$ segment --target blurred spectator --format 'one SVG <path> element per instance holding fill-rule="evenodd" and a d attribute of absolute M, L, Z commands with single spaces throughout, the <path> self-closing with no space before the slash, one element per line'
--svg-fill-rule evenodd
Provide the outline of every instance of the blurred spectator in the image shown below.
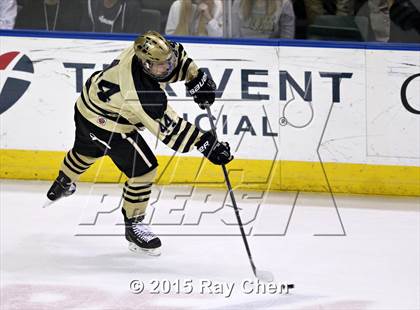
<path fill-rule="evenodd" d="M 309 23 L 313 23 L 316 17 L 318 16 L 327 14 L 324 5 L 329 4 L 321 0 L 304 0 L 306 13 L 307 17 Z M 336 15 L 345 16 L 354 15 L 354 0 L 337 0 L 335 3 Z"/>
<path fill-rule="evenodd" d="M 394 0 L 390 10 L 390 15 L 393 22 L 394 22 L 405 31 L 413 29 L 417 31 L 420 35 L 420 3 L 417 1 L 417 7 L 409 0 Z"/>
<path fill-rule="evenodd" d="M 193 17 L 195 13 L 196 7 L 194 3 L 193 5 L 191 0 L 176 0 L 172 5 L 169 12 L 165 32 L 166 34 L 179 35 L 191 35 L 193 27 Z"/>
<path fill-rule="evenodd" d="M 49 31 L 59 30 L 70 31 L 79 30 L 80 24 L 80 13 L 82 10 L 82 4 L 81 0 L 24 0 L 22 3 L 22 8 L 17 15 L 15 28 L 28 29 L 51 30 Z"/>
<path fill-rule="evenodd" d="M 395 42 L 414 43 L 420 43 L 420 1 L 400 0 L 396 0 L 392 2 L 390 10 L 390 17 L 394 24 L 391 25 L 391 41 Z"/>
<path fill-rule="evenodd" d="M 165 33 L 166 23 L 167 21 L 170 8 L 174 1 L 175 0 L 141 0 L 142 2 L 142 7 L 143 11 L 146 10 L 156 10 L 160 12 L 161 20 L 161 24 L 159 29 L 156 30 L 161 33 Z"/>
<path fill-rule="evenodd" d="M 232 9 L 232 33 L 233 37 L 247 37 L 270 38 L 294 38 L 295 26 L 295 16 L 292 3 L 290 0 L 235 0 Z"/>
<path fill-rule="evenodd" d="M 369 18 L 375 41 L 388 42 L 390 37 L 390 20 L 388 0 L 367 0 L 369 11 Z M 309 23 L 314 23 L 317 16 L 325 15 L 326 13 L 324 7 L 325 2 L 322 0 L 305 0 L 305 8 Z M 354 14 L 355 0 L 337 0 L 336 5 L 336 10 L 335 14 L 338 16 L 353 16 Z"/>
<path fill-rule="evenodd" d="M 383 42 L 388 42 L 390 38 L 390 17 L 388 0 L 368 0 L 369 14 L 370 22 L 376 41 Z"/>
<path fill-rule="evenodd" d="M 323 1 L 321 0 L 304 0 L 306 13 L 307 19 L 309 23 L 313 23 L 314 22 L 316 17 L 325 14 L 325 11 L 323 5 Z"/>
<path fill-rule="evenodd" d="M 222 1 L 218 0 L 202 0 L 197 2 L 196 14 L 194 18 L 195 24 L 195 34 L 199 36 L 223 36 L 223 5 Z"/>
<path fill-rule="evenodd" d="M 137 0 L 85 0 L 87 3 L 87 8 L 84 13 L 82 18 L 80 30 L 84 31 L 95 32 L 140 33 L 144 31 L 144 27 L 139 16 L 141 12 L 141 1 Z"/>
<path fill-rule="evenodd" d="M 15 19 L 17 14 L 17 4 L 16 0 L 1 0 L 0 5 L 0 29 L 13 29 L 15 23 Z"/>
<path fill-rule="evenodd" d="M 166 34 L 181 35 L 215 36 L 223 36 L 223 4 L 221 0 L 199 0 L 194 3 L 190 0 L 176 0 L 172 5 L 170 9 L 165 31 Z"/>

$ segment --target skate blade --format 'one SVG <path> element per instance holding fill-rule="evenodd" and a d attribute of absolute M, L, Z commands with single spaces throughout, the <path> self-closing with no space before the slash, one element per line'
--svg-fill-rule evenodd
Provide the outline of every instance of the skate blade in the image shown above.
<path fill-rule="evenodd" d="M 159 248 L 151 249 L 142 248 L 131 242 L 130 241 L 128 247 L 130 251 L 137 253 L 148 254 L 146 255 L 155 256 L 160 256 L 161 254 L 160 246 Z"/>
<path fill-rule="evenodd" d="M 42 208 L 46 208 L 52 205 L 55 201 L 52 201 L 48 199 L 47 200 L 43 205 Z"/>

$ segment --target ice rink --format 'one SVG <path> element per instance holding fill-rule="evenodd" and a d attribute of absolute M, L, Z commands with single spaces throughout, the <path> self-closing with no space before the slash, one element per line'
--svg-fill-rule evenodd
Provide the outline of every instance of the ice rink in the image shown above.
<path fill-rule="evenodd" d="M 116 208 L 120 202 L 121 185 L 79 183 L 76 194 L 46 208 L 42 208 L 50 182 L 0 180 L 1 222 L 1 309 L 254 309 L 291 309 L 308 310 L 373 309 L 414 310 L 420 308 L 420 198 L 400 197 L 335 195 L 336 209 L 330 194 L 288 193 L 235 192 L 257 269 L 272 271 L 276 281 L 269 286 L 254 279 L 229 199 L 225 203 L 226 192 L 189 186 L 155 187 L 147 217 L 155 233 L 161 236 L 163 246 L 160 258 L 129 252 L 123 234 L 122 215 Z M 287 294 L 282 285 L 294 284 Z"/>

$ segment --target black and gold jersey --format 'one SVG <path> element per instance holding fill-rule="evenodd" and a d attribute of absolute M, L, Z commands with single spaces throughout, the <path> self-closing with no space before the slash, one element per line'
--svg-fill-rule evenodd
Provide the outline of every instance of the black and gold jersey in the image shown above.
<path fill-rule="evenodd" d="M 167 78 L 159 82 L 143 72 L 142 65 L 136 56 L 132 46 L 123 51 L 105 70 L 96 72 L 88 79 L 84 86 L 81 94 L 76 103 L 76 107 L 83 117 L 100 128 L 112 132 L 124 134 L 142 127 L 146 128 L 167 145 L 176 151 L 189 152 L 202 134 L 194 125 L 181 118 L 167 103 L 167 97 L 164 90 L 166 84 L 190 79 L 197 74 L 197 65 L 189 58 L 181 44 L 170 42 L 177 53 L 178 60 L 175 68 Z"/>

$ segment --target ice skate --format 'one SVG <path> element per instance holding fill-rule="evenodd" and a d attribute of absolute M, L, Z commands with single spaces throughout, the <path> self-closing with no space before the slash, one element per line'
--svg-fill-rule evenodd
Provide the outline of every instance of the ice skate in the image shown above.
<path fill-rule="evenodd" d="M 76 190 L 76 184 L 71 182 L 70 178 L 65 175 L 62 171 L 60 171 L 58 176 L 50 188 L 47 193 L 47 197 L 48 199 L 46 203 L 44 204 L 44 208 L 50 205 L 54 202 L 63 197 L 67 197 L 73 194 Z"/>
<path fill-rule="evenodd" d="M 145 253 L 149 255 L 155 256 L 159 256 L 161 253 L 160 249 L 161 245 L 160 239 L 149 229 L 148 225 L 142 223 L 144 216 L 128 219 L 124 214 L 125 226 L 125 235 L 126 239 L 129 243 L 128 249 L 134 252 L 141 253 Z"/>

